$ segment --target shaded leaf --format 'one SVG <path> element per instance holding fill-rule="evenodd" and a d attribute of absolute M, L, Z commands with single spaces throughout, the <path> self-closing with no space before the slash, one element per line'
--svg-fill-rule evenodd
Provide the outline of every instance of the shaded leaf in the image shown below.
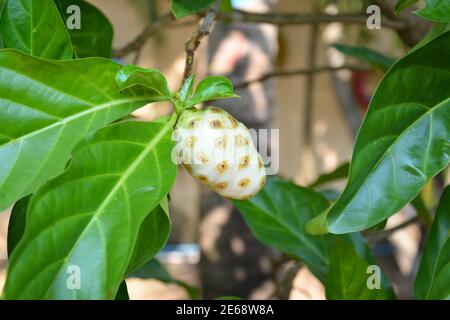
<path fill-rule="evenodd" d="M 238 98 L 239 96 L 235 95 L 233 91 L 233 84 L 228 78 L 220 76 L 209 76 L 200 81 L 191 100 L 188 105 L 193 106 L 202 102 L 220 99 L 231 98 Z"/>
<path fill-rule="evenodd" d="M 450 22 L 450 0 L 425 0 L 427 6 L 417 11 L 416 14 L 426 19 L 438 22 Z"/>
<path fill-rule="evenodd" d="M 206 8 L 214 2 L 214 0 L 204 0 L 200 1 L 196 0 L 172 0 L 172 11 L 175 17 L 178 19 L 182 18 L 186 16 L 191 15 L 201 10 Z"/>
<path fill-rule="evenodd" d="M 0 25 L 1 35 L 5 47 L 17 49 L 23 52 L 39 57 L 58 60 L 67 59 L 72 59 L 73 53 L 70 38 L 64 23 L 53 0 L 42 0 L 38 1 L 30 0 L 6 0 L 0 19 Z"/>
<path fill-rule="evenodd" d="M 351 46 L 340 44 L 336 44 L 332 46 L 346 55 L 356 58 L 362 61 L 367 63 L 373 67 L 385 72 L 395 63 L 395 59 L 387 56 L 367 47 Z"/>
<path fill-rule="evenodd" d="M 120 286 L 116 295 L 115 300 L 130 300 L 128 292 L 127 285 L 125 281 L 123 281 Z"/>
<path fill-rule="evenodd" d="M 324 280 L 327 271 L 329 250 L 328 238 L 323 236 L 311 236 L 304 231 L 304 224 L 328 207 L 328 201 L 321 195 L 315 191 L 300 187 L 290 182 L 276 178 L 270 178 L 263 189 L 255 196 L 245 201 L 233 201 L 253 233 L 262 243 L 276 248 L 303 261 L 318 278 Z"/>
<path fill-rule="evenodd" d="M 2 164 L 0 168 L 0 210 L 7 208 L 17 200 L 33 192 L 44 182 L 60 174 L 68 160 L 72 149 L 85 135 L 113 121 L 123 117 L 147 103 L 165 99 L 155 95 L 153 91 L 136 88 L 119 93 L 118 87 L 114 79 L 121 66 L 109 60 L 98 58 L 90 58 L 78 60 L 56 61 L 38 59 L 10 49 L 2 49 L 0 53 L 0 160 Z"/>
<path fill-rule="evenodd" d="M 151 213 L 147 215 L 140 227 L 132 258 L 129 264 L 127 273 L 132 272 L 148 261 L 163 248 L 170 235 L 171 223 L 169 216 L 167 198 L 164 198 L 159 205 L 154 208 Z"/>
<path fill-rule="evenodd" d="M 327 299 L 340 300 L 379 300 L 394 299 L 395 296 L 390 285 L 385 278 L 378 266 L 377 266 L 370 250 L 360 235 L 356 234 L 346 237 L 334 237 L 334 242 L 331 251 L 329 270 L 325 284 L 326 288 L 326 295 Z M 371 274 L 374 272 L 372 268 L 381 272 L 378 274 Z M 379 276 L 379 284 L 372 281 L 378 281 L 373 278 Z"/>
<path fill-rule="evenodd" d="M 101 57 L 110 58 L 112 51 L 113 28 L 110 22 L 98 8 L 83 0 L 54 0 L 58 7 L 60 14 L 65 22 L 72 16 L 73 12 L 68 10 L 71 6 L 75 5 L 79 7 L 81 12 L 81 29 L 72 28 L 68 28 L 69 33 L 73 48 L 76 57 L 80 58 L 87 57 Z"/>
<path fill-rule="evenodd" d="M 342 179 L 348 177 L 349 167 L 350 166 L 348 162 L 346 162 L 337 167 L 336 169 L 331 172 L 323 174 L 316 179 L 313 183 L 308 186 L 311 188 L 315 188 L 322 185 L 333 181 Z"/>
<path fill-rule="evenodd" d="M 416 299 L 450 299 L 450 186 L 447 186 L 443 193 L 439 203 L 434 221 L 425 244 L 419 268 L 414 285 L 414 295 Z"/>
<path fill-rule="evenodd" d="M 398 15 L 404 10 L 412 6 L 420 0 L 398 0 L 394 8 L 395 13 Z"/>
<path fill-rule="evenodd" d="M 168 124 L 148 123 L 130 121 L 117 124 L 101 129 L 79 143 L 74 151 L 73 160 L 70 167 L 64 174 L 48 183 L 33 195 L 27 213 L 27 222 L 23 238 L 14 251 L 9 262 L 8 271 L 4 292 L 6 299 L 113 299 L 126 273 L 137 240 L 140 227 L 148 214 L 170 190 L 176 175 L 177 167 L 170 159 L 173 143 L 171 139 L 173 121 Z M 73 266 L 78 267 L 81 275 L 80 289 L 74 290 L 67 287 L 68 276 L 66 272 Z"/>
<path fill-rule="evenodd" d="M 380 84 L 372 100 L 356 141 L 347 186 L 339 199 L 333 206 L 307 225 L 308 233 L 347 233 L 367 229 L 390 217 L 414 198 L 431 178 L 445 168 L 450 163 L 450 93 L 447 89 L 450 85 L 450 45 L 450 32 L 446 32 L 425 45 L 413 51 L 394 65 Z"/>
<path fill-rule="evenodd" d="M 328 202 L 321 194 L 309 189 L 299 187 L 290 182 L 275 178 L 270 178 L 263 190 L 251 199 L 244 201 L 233 201 L 243 216 L 256 238 L 266 245 L 276 248 L 306 264 L 311 271 L 324 283 L 335 276 L 340 266 L 340 256 L 334 258 L 334 265 L 330 265 L 330 255 L 334 254 L 335 235 L 314 236 L 306 233 L 304 229 L 305 222 L 322 211 L 328 206 Z M 361 266 L 374 264 L 374 259 L 371 252 L 364 239 L 360 233 L 345 235 L 338 236 L 347 242 L 346 250 L 339 253 L 357 257 Z M 390 298 L 394 297 L 389 284 L 381 272 L 383 286 L 386 296 Z M 347 299 L 359 299 L 364 297 L 360 295 L 360 291 L 354 290 L 346 294 Z M 332 284 L 333 290 L 340 290 L 337 285 L 345 285 L 341 282 Z M 366 276 L 366 269 L 363 274 L 357 276 L 362 277 Z M 341 293 L 337 292 L 332 294 L 336 297 Z M 362 288 L 360 284 L 354 287 Z M 378 293 L 374 295 L 379 297 Z"/>
<path fill-rule="evenodd" d="M 9 258 L 10 257 L 14 249 L 22 238 L 25 228 L 26 218 L 26 212 L 31 196 L 28 196 L 15 203 L 15 204 L 12 210 L 8 225 L 7 246 L 7 250 Z"/>
<path fill-rule="evenodd" d="M 133 65 L 127 65 L 121 69 L 117 75 L 116 80 L 121 90 L 122 90 L 136 86 L 142 86 L 150 89 L 154 91 L 159 95 L 166 98 L 166 100 L 171 99 L 171 95 L 166 78 L 164 76 L 159 70 L 155 69 L 149 69 L 143 68 Z"/>

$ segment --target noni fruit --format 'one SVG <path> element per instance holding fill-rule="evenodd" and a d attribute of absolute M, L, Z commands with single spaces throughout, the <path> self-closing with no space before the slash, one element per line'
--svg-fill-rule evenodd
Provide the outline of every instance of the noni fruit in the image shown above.
<path fill-rule="evenodd" d="M 183 112 L 179 119 L 174 132 L 174 139 L 178 142 L 175 149 L 177 159 L 193 177 L 224 197 L 241 200 L 248 199 L 262 189 L 266 180 L 266 173 L 262 159 L 255 147 L 247 128 L 224 110 L 214 107 L 208 107 L 201 110 L 195 109 L 190 109 Z"/>

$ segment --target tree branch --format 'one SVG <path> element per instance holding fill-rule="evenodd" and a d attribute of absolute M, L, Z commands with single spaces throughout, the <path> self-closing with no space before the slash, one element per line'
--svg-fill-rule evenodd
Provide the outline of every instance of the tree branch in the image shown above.
<path fill-rule="evenodd" d="M 266 23 L 281 26 L 292 25 L 315 24 L 329 23 L 336 22 L 352 24 L 361 24 L 365 25 L 367 20 L 367 16 L 360 14 L 340 14 L 332 15 L 324 13 L 310 13 L 300 14 L 278 13 L 253 13 L 237 10 L 230 12 L 222 12 L 218 13 L 216 9 L 215 19 L 230 22 L 261 23 Z M 113 57 L 124 57 L 132 52 L 140 50 L 147 40 L 161 29 L 166 26 L 170 25 L 176 21 L 172 14 L 168 13 L 149 25 L 132 41 L 123 47 L 113 51 Z M 407 23 L 400 19 L 396 19 L 392 18 L 383 20 L 383 26 L 401 31 L 407 27 Z M 203 11 L 197 15 L 201 17 L 206 17 L 209 11 Z M 176 26 L 185 24 L 181 22 L 172 25 Z M 189 24 L 196 22 L 192 20 L 185 22 Z"/>
<path fill-rule="evenodd" d="M 187 79 L 191 75 L 193 71 L 194 56 L 196 51 L 200 44 L 202 39 L 210 33 L 213 24 L 215 20 L 219 9 L 220 1 L 216 1 L 208 10 L 206 15 L 202 21 L 186 43 L 185 45 L 186 59 L 183 80 Z"/>
<path fill-rule="evenodd" d="M 113 50 L 113 56 L 120 58 L 125 56 L 133 52 L 138 52 L 144 45 L 146 41 L 163 27 L 171 22 L 176 21 L 172 13 L 167 13 L 156 20 L 146 27 L 134 40 L 127 44 L 123 47 L 119 49 Z"/>
<path fill-rule="evenodd" d="M 332 15 L 320 12 L 299 14 L 281 13 L 252 13 L 239 10 L 235 10 L 231 12 L 222 12 L 218 14 L 217 18 L 224 21 L 231 22 L 263 23 L 273 24 L 280 26 L 310 24 L 317 24 L 337 22 L 353 24 L 361 24 L 366 25 L 368 16 L 361 14 L 340 14 Z M 386 19 L 381 23 L 385 27 L 402 30 L 407 25 L 402 21 L 397 20 Z"/>
<path fill-rule="evenodd" d="M 358 66 L 346 65 L 336 67 L 330 66 L 321 66 L 309 69 L 298 69 L 282 71 L 277 71 L 266 74 L 259 78 L 246 81 L 234 84 L 234 89 L 240 89 L 245 88 L 253 83 L 257 83 L 265 81 L 275 77 L 282 77 L 291 76 L 306 75 L 323 72 L 329 72 L 342 70 L 361 71 L 359 72 L 369 71 L 370 69 Z"/>
<path fill-rule="evenodd" d="M 432 27 L 432 23 L 421 18 L 416 15 L 410 13 L 411 9 L 407 10 L 399 16 L 394 13 L 395 2 L 390 0 L 372 0 L 372 4 L 373 3 L 379 6 L 382 12 L 387 18 L 396 23 L 400 22 L 405 26 L 402 28 L 396 30 L 401 39 L 410 47 L 415 46 L 426 34 L 430 29 Z"/>

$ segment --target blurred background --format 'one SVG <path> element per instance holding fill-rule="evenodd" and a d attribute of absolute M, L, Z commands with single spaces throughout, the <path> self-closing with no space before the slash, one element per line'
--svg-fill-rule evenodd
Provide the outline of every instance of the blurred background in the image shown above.
<path fill-rule="evenodd" d="M 374 89 L 384 72 L 345 55 L 331 45 L 336 43 L 373 48 L 394 59 L 402 56 L 421 34 L 412 35 L 398 27 L 404 18 L 394 18 L 389 4 L 395 1 L 305 0 L 234 0 L 226 10 L 231 18 L 236 9 L 256 16 L 237 15 L 234 19 L 218 19 L 209 37 L 203 40 L 196 54 L 195 71 L 198 79 L 210 74 L 225 75 L 232 80 L 241 99 L 221 101 L 214 104 L 227 110 L 251 129 L 278 129 L 271 145 L 272 160 L 279 156 L 279 175 L 303 185 L 310 185 L 323 173 L 330 172 L 349 161 L 356 134 Z M 171 198 L 172 235 L 168 245 L 148 267 L 151 279 L 144 273 L 135 275 L 127 280 L 130 299 L 176 299 L 197 298 L 200 291 L 204 298 L 231 296 L 252 299 L 324 299 L 324 288 L 307 269 L 276 251 L 263 246 L 253 237 L 238 213 L 229 202 L 207 191 L 184 171 L 180 170 Z M 161 70 L 166 76 L 172 89 L 178 88 L 182 80 L 185 60 L 184 44 L 198 24 L 202 14 L 184 18 L 178 21 L 165 18 L 170 12 L 170 0 L 90 0 L 112 21 L 115 30 L 114 45 L 116 59 L 123 63 L 132 63 Z M 411 298 L 410 280 L 414 273 L 422 235 L 419 225 L 413 224 L 372 245 L 375 253 L 391 279 L 399 298 Z M 0 290 L 4 283 L 7 264 L 6 244 L 8 213 L 0 215 Z M 379 1 L 384 18 L 391 23 L 371 31 L 366 25 L 367 6 Z M 147 106 L 135 112 L 135 116 L 150 121 L 170 112 L 170 105 L 160 104 Z M 414 215 L 414 209 L 407 207 L 388 221 L 387 227 L 398 225 Z M 148 38 L 137 51 L 129 51 L 126 46 L 144 31 Z M 329 16 L 351 14 L 358 18 L 337 22 Z M 338 191 L 346 184 L 344 180 L 325 187 Z M 429 189 L 428 205 L 433 206 L 433 193 L 431 185 Z M 255 18 L 259 18 L 263 23 L 254 23 Z"/>

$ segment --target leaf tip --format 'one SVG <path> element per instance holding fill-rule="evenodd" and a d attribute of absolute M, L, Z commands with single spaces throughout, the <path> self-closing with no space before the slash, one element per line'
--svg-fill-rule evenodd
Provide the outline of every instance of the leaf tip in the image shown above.
<path fill-rule="evenodd" d="M 328 210 L 325 210 L 320 214 L 306 223 L 305 226 L 305 231 L 310 234 L 315 235 L 319 235 L 326 234 L 328 233 L 328 229 L 327 218 Z"/>

